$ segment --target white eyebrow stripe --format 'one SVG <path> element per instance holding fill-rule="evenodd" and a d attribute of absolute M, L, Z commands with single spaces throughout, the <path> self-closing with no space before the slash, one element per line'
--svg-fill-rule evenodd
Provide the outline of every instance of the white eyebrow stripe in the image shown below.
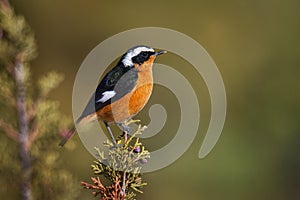
<path fill-rule="evenodd" d="M 99 102 L 103 103 L 110 99 L 117 94 L 116 93 L 116 92 L 112 90 L 113 91 L 106 91 L 101 94 L 103 95 L 101 99 L 97 100 L 97 104 Z"/>
<path fill-rule="evenodd" d="M 125 57 L 122 61 L 122 63 L 126 66 L 124 67 L 131 66 L 133 65 L 133 63 L 131 59 L 139 54 L 143 51 L 147 51 L 154 52 L 154 49 L 146 47 L 138 47 L 134 49 L 128 51 Z"/>

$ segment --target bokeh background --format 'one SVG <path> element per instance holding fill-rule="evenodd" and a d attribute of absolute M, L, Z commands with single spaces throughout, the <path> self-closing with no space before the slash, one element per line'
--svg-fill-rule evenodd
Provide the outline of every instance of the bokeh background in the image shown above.
<path fill-rule="evenodd" d="M 23 14 L 35 33 L 39 49 L 39 57 L 32 62 L 33 77 L 37 77 L 51 70 L 55 70 L 65 75 L 65 80 L 61 86 L 52 93 L 51 98 L 60 101 L 62 111 L 71 117 L 72 87 L 78 68 L 89 52 L 102 41 L 115 34 L 133 28 L 149 26 L 170 28 L 188 35 L 200 43 L 208 52 L 218 66 L 226 87 L 228 106 L 226 123 L 221 137 L 214 149 L 206 158 L 199 160 L 197 155 L 210 119 L 210 106 L 209 95 L 201 76 L 195 78 L 193 69 L 188 63 L 172 54 L 161 57 L 159 61 L 177 69 L 190 81 L 197 93 L 201 108 L 201 117 L 200 128 L 196 138 L 192 145 L 182 157 L 170 166 L 155 172 L 144 174 L 144 180 L 149 184 L 144 189 L 144 195 L 138 195 L 138 199 L 155 200 L 172 199 L 176 200 L 187 199 L 204 199 L 208 200 L 227 199 L 300 199 L 300 159 L 299 155 L 300 139 L 299 131 L 300 99 L 299 89 L 300 63 L 300 2 L 296 0 L 281 1 L 277 0 L 249 1 L 243 0 L 213 1 L 164 1 L 160 0 L 142 1 L 133 0 L 113 1 L 90 0 L 62 1 L 10 0 L 18 14 Z M 149 120 L 147 109 L 154 103 L 161 103 L 166 109 L 170 118 L 163 130 L 153 138 L 145 141 L 145 145 L 151 150 L 159 148 L 171 140 L 177 128 L 174 122 L 178 121 L 179 108 L 177 102 L 173 101 L 172 94 L 157 86 L 149 104 L 138 117 L 146 124 Z M 79 183 L 82 180 L 88 181 L 92 173 L 89 167 L 94 158 L 85 150 L 77 135 L 69 145 L 73 145 L 71 152 L 58 149 L 63 156 L 65 168 L 71 172 L 78 180 L 78 199 L 86 200 L 95 199 L 88 191 L 80 188 Z M 0 195 L 9 199 L 15 199 L 14 190 Z"/>

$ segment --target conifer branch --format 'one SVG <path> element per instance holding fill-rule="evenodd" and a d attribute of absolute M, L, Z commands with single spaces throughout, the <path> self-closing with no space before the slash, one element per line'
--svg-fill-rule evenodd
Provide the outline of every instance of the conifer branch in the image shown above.
<path fill-rule="evenodd" d="M 107 151 L 101 151 L 96 148 L 98 160 L 96 160 L 92 166 L 92 171 L 93 169 L 95 175 L 99 175 L 111 181 L 112 185 L 104 186 L 101 182 L 99 176 L 95 177 L 97 178 L 92 177 L 93 184 L 85 182 L 81 182 L 81 185 L 86 189 L 90 189 L 95 196 L 101 195 L 101 200 L 111 200 L 109 199 L 118 200 L 130 200 L 135 198 L 135 192 L 142 193 L 141 189 L 148 184 L 142 182 L 141 173 L 142 164 L 146 164 L 147 160 L 151 157 L 149 153 L 144 147 L 138 138 L 134 138 L 137 134 L 141 134 L 145 127 L 139 125 L 138 130 L 129 137 L 128 132 L 123 132 L 122 138 L 119 138 L 116 145 L 109 141 L 105 142 L 105 146 L 107 147 Z"/>
<path fill-rule="evenodd" d="M 29 152 L 29 130 L 27 114 L 26 101 L 25 75 L 25 72 L 24 65 L 21 59 L 17 57 L 15 63 L 15 78 L 17 89 L 17 97 L 16 95 L 17 102 L 17 106 L 19 126 L 19 133 L 20 155 L 21 159 L 23 174 L 25 175 L 23 178 L 22 191 L 22 195 L 24 200 L 31 200 L 33 199 L 32 195 L 31 182 L 31 160 Z"/>
<path fill-rule="evenodd" d="M 0 181 L 1 185 L 9 180 L 14 180 L 21 185 L 19 192 L 24 200 L 43 199 L 72 199 L 76 194 L 73 186 L 74 178 L 65 170 L 60 170 L 53 173 L 53 169 L 58 169 L 57 162 L 59 156 L 57 153 L 57 143 L 59 135 L 58 131 L 65 128 L 68 122 L 65 116 L 61 114 L 57 102 L 47 99 L 49 92 L 61 82 L 63 77 L 55 72 L 50 72 L 48 76 L 42 78 L 38 86 L 39 90 L 32 86 L 30 78 L 30 68 L 29 63 L 36 55 L 36 47 L 35 38 L 33 33 L 23 17 L 16 15 L 8 0 L 0 0 L 0 78 L 2 81 L 0 87 L 0 107 L 2 112 L 0 112 L 0 126 L 1 132 L 6 133 L 0 135 L 2 141 L 7 143 L 8 151 L 7 156 L 4 152 L 5 162 L 1 162 L 0 171 L 7 169 L 12 169 L 13 176 L 1 177 Z M 6 138 L 11 138 L 14 142 L 10 143 Z M 15 155 L 19 152 L 19 156 L 14 157 L 9 154 Z M 35 160 L 35 165 L 31 162 Z M 45 165 L 39 163 L 41 163 L 48 163 Z"/>

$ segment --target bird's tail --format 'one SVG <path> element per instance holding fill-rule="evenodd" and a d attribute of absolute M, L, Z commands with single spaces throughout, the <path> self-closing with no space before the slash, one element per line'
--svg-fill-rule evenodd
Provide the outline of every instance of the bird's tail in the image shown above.
<path fill-rule="evenodd" d="M 59 144 L 59 146 L 63 147 L 68 140 L 75 134 L 76 130 L 75 125 L 74 127 L 67 131 L 67 132 L 62 134 L 62 138 Z"/>

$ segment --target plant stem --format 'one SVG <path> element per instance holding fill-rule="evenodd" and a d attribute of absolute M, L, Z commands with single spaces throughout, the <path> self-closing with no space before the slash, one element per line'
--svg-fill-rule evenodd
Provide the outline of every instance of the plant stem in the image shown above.
<path fill-rule="evenodd" d="M 29 134 L 28 121 L 26 105 L 26 100 L 25 73 L 24 64 L 18 56 L 15 61 L 14 68 L 15 78 L 17 89 L 16 97 L 17 101 L 18 122 L 19 124 L 19 137 L 18 135 L 19 143 L 19 148 L 22 167 L 23 180 L 22 181 L 21 187 L 22 200 L 33 200 L 31 186 L 31 160 L 29 151 L 28 147 L 29 141 Z"/>
<path fill-rule="evenodd" d="M 126 194 L 126 169 L 124 169 L 122 183 L 122 193 L 124 197 Z M 126 145 L 125 146 L 126 142 L 127 144 L 128 134 L 126 130 L 123 130 L 124 140 L 124 148 Z"/>

